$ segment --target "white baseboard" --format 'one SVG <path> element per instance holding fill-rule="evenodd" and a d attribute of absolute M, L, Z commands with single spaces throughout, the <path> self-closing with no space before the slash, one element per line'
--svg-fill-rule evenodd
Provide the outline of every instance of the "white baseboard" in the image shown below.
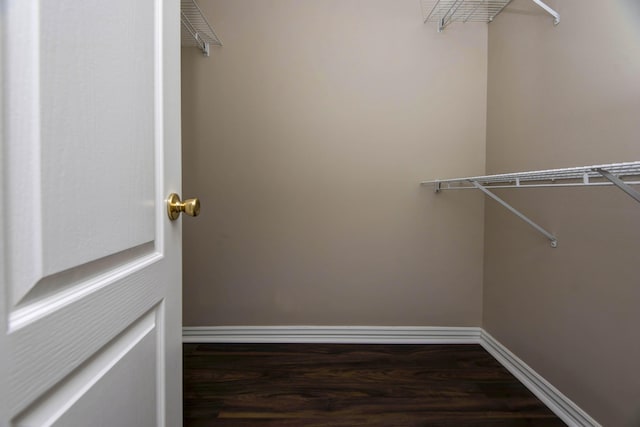
<path fill-rule="evenodd" d="M 393 327 L 371 326 L 224 326 L 220 327 L 183 327 L 183 343 L 319 343 L 372 344 L 460 344 L 479 343 L 481 328 L 477 327 Z"/>
<path fill-rule="evenodd" d="M 572 401 L 553 386 L 539 374 L 484 330 L 482 330 L 480 344 L 513 375 L 562 420 L 570 427 L 601 427 L 601 425 L 592 418 Z"/>
<path fill-rule="evenodd" d="M 325 343 L 348 344 L 479 344 L 510 372 L 551 410 L 570 427 L 602 427 L 596 421 L 488 333 L 479 327 L 422 327 L 412 326 L 408 327 L 362 326 L 218 326 L 214 327 L 183 327 L 183 343 Z"/>

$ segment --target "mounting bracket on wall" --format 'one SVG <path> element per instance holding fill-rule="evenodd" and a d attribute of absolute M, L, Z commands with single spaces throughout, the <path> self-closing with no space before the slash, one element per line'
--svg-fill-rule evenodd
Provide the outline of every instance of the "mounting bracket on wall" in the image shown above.
<path fill-rule="evenodd" d="M 506 208 L 550 240 L 552 247 L 557 247 L 558 242 L 556 237 L 510 205 L 491 191 L 496 189 L 519 188 L 569 187 L 586 186 L 606 186 L 615 185 L 635 200 L 640 202 L 640 192 L 631 186 L 640 184 L 640 161 L 631 162 L 569 168 L 472 177 L 427 181 L 422 182 L 421 185 L 434 185 L 434 192 L 439 193 L 444 190 L 469 189 L 478 189 Z"/>
<path fill-rule="evenodd" d="M 494 18 L 504 10 L 504 8 L 513 0 L 431 0 L 433 4 L 424 22 L 437 22 L 438 26 L 438 32 L 442 32 L 450 23 L 455 22 L 492 22 Z M 548 13 L 554 17 L 554 25 L 558 25 L 560 21 L 560 14 L 554 10 L 541 0 L 531 0 L 534 2 Z"/>
<path fill-rule="evenodd" d="M 189 47 L 198 47 L 202 52 L 204 56 L 210 56 L 210 45 L 222 46 L 222 42 L 217 35 L 205 17 L 195 0 L 181 0 L 181 45 Z"/>

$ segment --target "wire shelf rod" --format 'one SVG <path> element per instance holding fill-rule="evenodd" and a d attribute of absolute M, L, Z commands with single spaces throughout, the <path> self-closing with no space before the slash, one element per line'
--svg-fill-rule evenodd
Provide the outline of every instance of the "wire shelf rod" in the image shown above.
<path fill-rule="evenodd" d="M 600 174 L 606 179 L 615 185 L 635 200 L 640 202 L 640 192 L 631 187 L 625 182 L 618 177 L 611 173 L 607 170 L 603 169 L 595 169 Z"/>
<path fill-rule="evenodd" d="M 468 22 L 469 20 L 477 10 L 480 6 L 486 3 L 486 0 L 482 0 L 484 1 L 477 3 L 475 7 L 473 7 L 469 13 L 463 20 L 464 23 Z"/>
<path fill-rule="evenodd" d="M 181 42 L 182 46 L 191 46 L 200 48 L 205 56 L 209 56 L 209 49 L 210 45 L 221 46 L 223 45 L 221 41 L 199 7 L 195 0 L 181 0 Z"/>
<path fill-rule="evenodd" d="M 530 184 L 524 183 L 508 185 L 491 185 L 481 182 L 486 188 L 495 189 L 504 189 L 521 188 L 525 189 L 530 188 L 553 188 L 580 187 L 591 186 L 596 187 L 601 186 L 605 187 L 615 185 L 611 182 L 595 182 L 591 181 L 588 183 L 567 183 L 537 184 Z M 470 185 L 451 185 L 446 182 L 437 182 L 439 185 L 439 190 L 473 190 L 477 188 Z M 640 181 L 625 181 L 625 184 L 630 185 L 640 185 Z M 435 182 L 431 182 L 430 184 L 435 184 Z M 424 182 L 423 185 L 427 185 Z"/>
<path fill-rule="evenodd" d="M 438 26 L 438 31 L 442 31 L 446 27 L 453 22 L 491 22 L 510 4 L 512 0 L 431 0 L 433 5 L 429 8 L 429 12 L 424 19 L 424 23 L 431 22 L 437 22 Z M 542 0 L 531 0 L 549 14 L 553 16 L 555 26 L 560 22 L 560 14 L 550 7 Z M 429 0 L 423 0 L 423 14 L 426 10 L 424 2 Z"/>
<path fill-rule="evenodd" d="M 556 237 L 551 233 L 542 227 L 498 196 L 486 188 L 475 181 L 471 181 L 471 184 L 504 207 L 529 225 L 547 238 L 550 242 L 551 248 L 556 248 L 558 243 Z"/>
<path fill-rule="evenodd" d="M 533 0 L 536 4 L 542 8 L 548 13 L 552 15 L 554 19 L 554 25 L 558 25 L 560 21 L 560 16 L 557 12 L 542 1 L 540 0 Z"/>
<path fill-rule="evenodd" d="M 536 188 L 594 186 L 609 186 L 614 185 L 638 202 L 640 202 L 640 191 L 636 190 L 632 185 L 640 185 L 640 161 L 556 169 L 501 174 L 427 181 L 422 182 L 421 185 L 433 185 L 436 193 L 446 190 L 475 189 L 479 190 L 497 202 L 549 239 L 553 248 L 557 247 L 558 241 L 554 234 L 549 232 L 492 192 L 492 190 L 506 188 Z M 636 180 L 624 180 L 630 177 Z"/>
<path fill-rule="evenodd" d="M 596 169 L 603 169 L 618 177 L 635 176 L 640 176 L 640 161 L 630 162 L 578 167 L 534 171 L 510 173 L 493 175 L 445 179 L 441 179 L 425 181 L 421 184 L 433 184 L 437 182 L 444 183 L 465 183 L 471 181 L 475 181 L 483 183 L 514 183 L 517 178 L 520 182 L 525 181 L 554 181 L 575 179 L 584 180 L 585 175 L 589 178 L 596 178 L 602 176 Z"/>

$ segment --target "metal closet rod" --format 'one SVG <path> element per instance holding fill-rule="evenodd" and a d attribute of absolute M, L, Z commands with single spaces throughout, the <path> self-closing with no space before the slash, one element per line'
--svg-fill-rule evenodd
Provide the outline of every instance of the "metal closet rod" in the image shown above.
<path fill-rule="evenodd" d="M 422 182 L 421 185 L 434 185 L 434 190 L 437 194 L 444 190 L 461 189 L 478 189 L 497 202 L 549 239 L 553 248 L 557 247 L 558 241 L 554 234 L 548 231 L 523 214 L 490 190 L 505 188 L 524 188 L 593 186 L 614 185 L 638 202 L 640 202 L 640 192 L 631 185 L 640 185 L 640 181 L 634 180 L 625 181 L 623 177 L 633 177 L 640 178 L 640 161 L 630 162 L 570 168 L 556 169 L 483 176 L 427 181 Z M 595 178 L 600 181 L 591 181 Z"/>
<path fill-rule="evenodd" d="M 559 13 L 547 5 L 547 4 L 540 0 L 533 0 L 536 4 L 542 8 L 548 13 L 553 16 L 554 20 L 554 25 L 558 25 L 560 22 L 560 17 Z"/>

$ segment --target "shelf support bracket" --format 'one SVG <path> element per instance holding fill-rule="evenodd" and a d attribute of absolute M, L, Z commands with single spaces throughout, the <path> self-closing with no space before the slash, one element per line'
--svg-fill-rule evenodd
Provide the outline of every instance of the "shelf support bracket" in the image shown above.
<path fill-rule="evenodd" d="M 554 20 L 554 25 L 558 25 L 560 21 L 560 17 L 559 13 L 554 10 L 541 0 L 533 0 L 536 4 L 542 8 L 548 13 L 553 16 Z"/>
<path fill-rule="evenodd" d="M 473 180 L 468 180 L 472 185 L 503 206 L 528 224 L 546 237 L 550 242 L 552 248 L 557 248 L 557 238 L 552 234 L 534 222 L 526 216 L 517 210 L 502 199 L 489 190 L 484 186 Z"/>
<path fill-rule="evenodd" d="M 609 172 L 609 171 L 600 168 L 592 169 L 601 175 L 606 179 L 611 182 L 619 188 L 640 203 L 640 193 L 622 180 Z"/>
<path fill-rule="evenodd" d="M 203 55 L 209 57 L 210 55 L 210 45 L 207 41 L 203 40 L 197 32 L 196 32 L 194 36 L 195 39 Z"/>

